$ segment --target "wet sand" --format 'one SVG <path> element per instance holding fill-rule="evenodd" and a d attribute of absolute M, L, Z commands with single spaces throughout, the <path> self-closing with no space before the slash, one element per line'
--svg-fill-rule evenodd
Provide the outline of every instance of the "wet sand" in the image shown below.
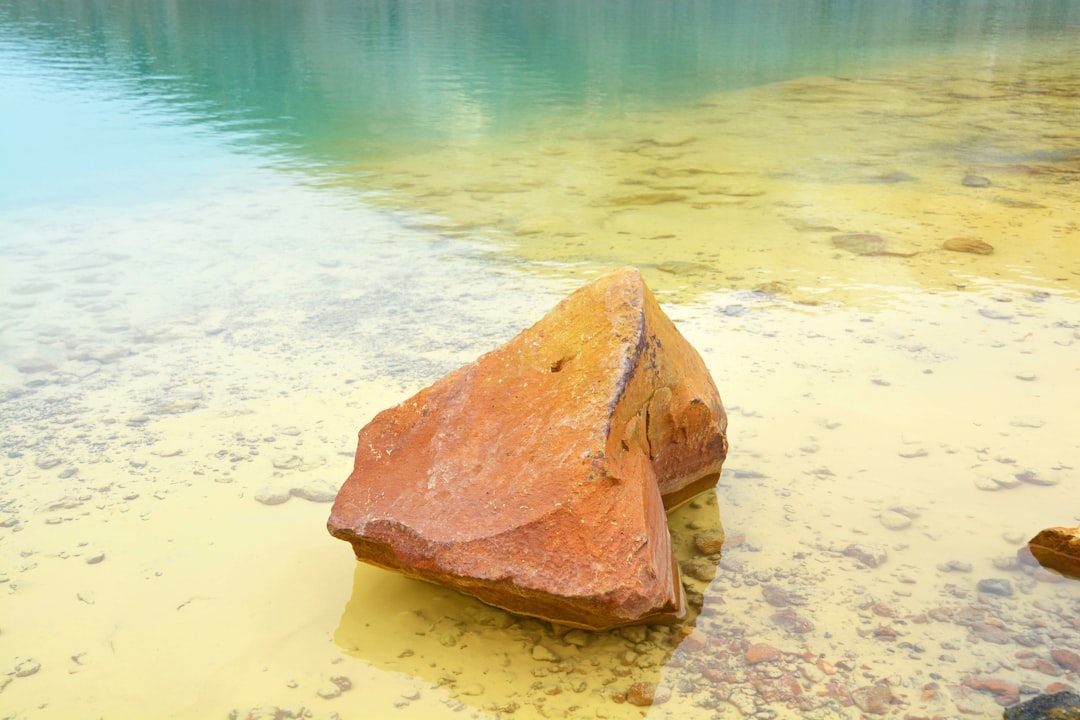
<path fill-rule="evenodd" d="M 356 201 L 353 189 L 315 189 L 260 173 L 160 205 L 28 213 L 2 218 L 5 243 L 0 518 L 0 716 L 23 718 L 75 717 L 726 717 L 995 716 L 1003 705 L 1061 684 L 1080 690 L 1079 671 L 1053 659 L 1053 650 L 1080 652 L 1080 584 L 1016 562 L 1016 549 L 1045 525 L 1078 525 L 1077 350 L 1080 345 L 1076 85 L 1059 61 L 955 58 L 860 79 L 814 78 L 727 95 L 691 107 L 585 128 L 538 129 L 533 136 L 409 159 L 381 169 L 379 213 Z M 356 432 L 370 417 L 527 327 L 576 285 L 619 263 L 641 265 L 667 311 L 701 352 L 730 411 L 731 453 L 718 488 L 669 516 L 694 613 L 684 625 L 588 634 L 515 617 L 453 593 L 354 562 L 349 547 L 324 532 L 329 496 L 350 470 Z M 945 251 L 943 240 L 975 236 L 995 247 L 992 256 Z M 723 553 L 701 554 L 693 538 L 724 529 Z"/>

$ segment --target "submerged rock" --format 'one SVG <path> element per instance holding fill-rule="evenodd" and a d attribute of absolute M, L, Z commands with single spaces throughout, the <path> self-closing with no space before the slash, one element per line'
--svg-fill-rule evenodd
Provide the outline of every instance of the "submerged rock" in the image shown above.
<path fill-rule="evenodd" d="M 956 252 L 961 252 L 973 254 L 986 255 L 993 254 L 994 248 L 989 244 L 979 238 L 969 237 L 953 237 L 944 241 L 943 245 L 944 249 Z"/>
<path fill-rule="evenodd" d="M 1053 527 L 1042 531 L 1029 541 L 1028 548 L 1033 556 L 1042 566 L 1059 572 L 1067 576 L 1080 579 L 1080 528 Z"/>
<path fill-rule="evenodd" d="M 381 412 L 360 431 L 353 471 L 338 493 L 327 526 L 332 535 L 352 543 L 357 559 L 460 590 L 507 610 L 587 629 L 672 620 L 684 614 L 684 599 L 664 512 L 715 485 L 727 450 L 725 412 L 707 367 L 661 309 L 635 269 L 622 269 L 600 278 L 561 301 L 548 315 L 503 346 L 452 373 L 397 406 Z"/>
<path fill-rule="evenodd" d="M 879 235 L 868 233 L 847 233 L 832 236 L 831 241 L 836 248 L 861 256 L 882 256 L 911 257 L 918 253 L 913 251 L 901 250 L 894 247 Z"/>

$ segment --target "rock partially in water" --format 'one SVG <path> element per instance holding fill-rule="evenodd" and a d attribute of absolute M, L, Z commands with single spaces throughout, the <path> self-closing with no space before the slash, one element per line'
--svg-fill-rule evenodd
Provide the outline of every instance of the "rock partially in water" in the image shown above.
<path fill-rule="evenodd" d="M 1080 720 L 1080 695 L 1070 691 L 1063 691 L 1059 693 L 1040 695 L 1005 710 L 1003 714 L 1003 720 Z"/>
<path fill-rule="evenodd" d="M 1071 528 L 1063 527 L 1051 527 L 1043 530 L 1030 540 L 1027 546 L 1031 554 L 1042 566 L 1059 572 L 1067 576 L 1080 579 L 1080 527 Z"/>
<path fill-rule="evenodd" d="M 636 269 L 623 269 L 602 277 L 569 296 L 539 322 L 503 346 L 456 371 L 397 406 L 381 412 L 360 431 L 353 471 L 338 494 L 327 525 L 332 535 L 351 543 L 358 559 L 456 589 L 513 612 L 536 616 L 564 625 L 596 630 L 642 622 L 671 621 L 686 611 L 664 511 L 715 485 L 727 450 L 725 412 L 706 365 L 663 312 Z"/>

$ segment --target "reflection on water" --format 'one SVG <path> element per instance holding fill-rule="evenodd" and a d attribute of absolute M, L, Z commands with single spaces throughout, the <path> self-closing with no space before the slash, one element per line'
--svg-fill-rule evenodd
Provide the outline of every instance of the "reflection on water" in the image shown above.
<path fill-rule="evenodd" d="M 1076 348 L 1080 346 L 1080 145 L 1075 2 L 783 3 L 779 2 L 151 3 L 10 0 L 0 13 L 0 149 L 0 203 L 0 448 L 0 704 L 4 717 L 609 717 L 987 717 L 1035 693 L 1080 686 L 1080 585 L 1021 562 L 1015 552 L 1043 526 L 1077 524 Z M 532 323 L 578 283 L 625 262 L 638 265 L 714 375 L 730 413 L 731 454 L 717 489 L 669 516 L 694 617 L 683 625 L 587 634 L 516 617 L 447 591 L 362 565 L 324 530 L 328 498 L 349 471 L 357 429 L 372 416 Z M 716 536 L 726 530 L 722 552 L 700 538 Z"/>

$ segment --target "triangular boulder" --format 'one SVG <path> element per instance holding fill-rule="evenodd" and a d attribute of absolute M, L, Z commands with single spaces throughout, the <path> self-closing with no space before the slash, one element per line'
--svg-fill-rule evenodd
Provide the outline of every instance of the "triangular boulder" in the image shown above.
<path fill-rule="evenodd" d="M 662 311 L 637 270 L 628 268 L 605 275 L 561 301 L 548 315 L 503 346 L 452 373 L 397 406 L 381 412 L 360 431 L 353 471 L 339 491 L 327 525 L 331 534 L 352 544 L 358 559 L 453 588 L 510 611 L 593 630 L 635 623 L 673 621 L 685 612 L 678 568 L 673 558 L 665 512 L 715 484 L 727 451 L 726 417 L 718 392 L 701 358 Z"/>

